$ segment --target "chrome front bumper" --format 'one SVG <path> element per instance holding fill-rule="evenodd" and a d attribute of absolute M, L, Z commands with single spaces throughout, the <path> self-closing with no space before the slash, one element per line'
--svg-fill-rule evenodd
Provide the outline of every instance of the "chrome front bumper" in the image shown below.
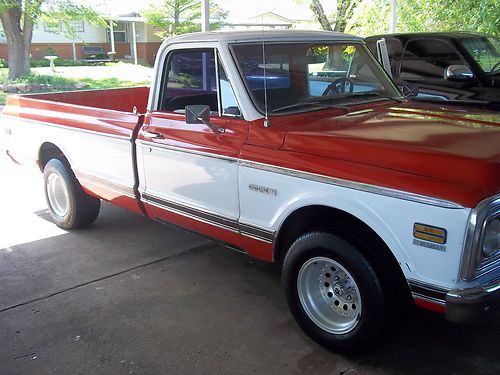
<path fill-rule="evenodd" d="M 500 277 L 493 281 L 479 287 L 460 290 L 452 290 L 447 293 L 445 298 L 446 302 L 446 319 L 455 323 L 464 323 L 471 322 L 479 318 L 483 315 L 495 309 L 500 307 Z"/>

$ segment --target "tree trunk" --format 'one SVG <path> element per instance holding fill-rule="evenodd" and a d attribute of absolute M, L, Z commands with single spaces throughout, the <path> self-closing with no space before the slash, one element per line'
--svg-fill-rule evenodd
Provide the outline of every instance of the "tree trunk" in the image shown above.
<path fill-rule="evenodd" d="M 335 31 L 344 32 L 347 26 L 348 21 L 352 18 L 355 8 L 359 5 L 359 0 L 337 0 L 337 10 L 335 22 L 333 30 Z"/>
<path fill-rule="evenodd" d="M 176 35 L 177 35 L 177 29 L 179 25 L 180 21 L 180 4 L 178 0 L 175 1 L 174 10 L 174 17 L 173 34 Z"/>
<path fill-rule="evenodd" d="M 22 25 L 22 2 L 19 0 L 17 5 L 5 10 L 0 13 L 0 16 L 6 36 L 7 45 L 8 49 L 9 79 L 15 79 L 21 76 L 30 74 L 30 51 L 33 28 L 33 20 L 28 16 L 25 15 Z"/>
<path fill-rule="evenodd" d="M 320 0 L 312 0 L 311 3 L 310 8 L 316 17 L 321 26 L 323 30 L 330 31 L 332 31 L 332 28 L 330 22 L 327 18 L 321 3 Z"/>
<path fill-rule="evenodd" d="M 7 37 L 8 57 L 9 72 L 8 77 L 10 79 L 15 79 L 21 76 L 29 75 L 30 71 L 30 55 L 29 46 L 26 46 L 23 36 L 19 37 L 11 38 Z"/>

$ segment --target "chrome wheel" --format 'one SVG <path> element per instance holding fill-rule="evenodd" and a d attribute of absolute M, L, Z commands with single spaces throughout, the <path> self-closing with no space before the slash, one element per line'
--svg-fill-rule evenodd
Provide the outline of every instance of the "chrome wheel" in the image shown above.
<path fill-rule="evenodd" d="M 305 262 L 300 269 L 297 280 L 297 291 L 302 306 L 309 318 L 319 327 L 325 331 L 334 334 L 345 334 L 353 330 L 359 322 L 362 311 L 362 302 L 359 289 L 353 277 L 341 264 L 327 257 L 314 257 Z"/>
<path fill-rule="evenodd" d="M 48 200 L 51 208 L 57 216 L 63 217 L 67 214 L 69 205 L 69 201 L 68 192 L 67 186 L 64 180 L 56 173 L 50 173 L 46 180 L 46 188 Z"/>

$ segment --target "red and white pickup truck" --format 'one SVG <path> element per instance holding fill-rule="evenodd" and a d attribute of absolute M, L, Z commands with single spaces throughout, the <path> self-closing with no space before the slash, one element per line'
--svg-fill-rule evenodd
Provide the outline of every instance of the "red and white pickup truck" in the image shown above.
<path fill-rule="evenodd" d="M 450 321 L 477 320 L 499 302 L 500 284 L 500 115 L 442 111 L 436 108 L 419 108 L 408 104 L 360 38 L 338 33 L 279 31 L 260 32 L 200 33 L 166 39 L 159 51 L 151 88 L 139 88 L 10 96 L 0 121 L 3 146 L 14 160 L 34 160 L 44 175 L 46 197 L 52 218 L 59 227 L 71 229 L 90 225 L 98 216 L 101 199 L 159 221 L 173 223 L 211 237 L 255 257 L 283 264 L 283 285 L 290 310 L 303 330 L 320 344 L 335 350 L 349 352 L 364 350 L 392 332 L 412 300 L 420 307 L 446 314 Z"/>

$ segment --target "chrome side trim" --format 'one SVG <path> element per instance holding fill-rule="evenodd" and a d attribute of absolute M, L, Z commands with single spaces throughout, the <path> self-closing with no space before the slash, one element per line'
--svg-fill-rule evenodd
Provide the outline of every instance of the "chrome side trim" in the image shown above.
<path fill-rule="evenodd" d="M 209 212 L 196 208 L 174 202 L 149 194 L 144 193 L 140 195 L 144 201 L 157 207 L 193 219 L 225 229 L 235 233 L 239 233 L 239 226 L 237 220 L 221 216 L 217 214 Z"/>
<path fill-rule="evenodd" d="M 85 172 L 75 170 L 74 172 L 77 179 L 82 182 L 87 182 L 112 191 L 119 193 L 135 200 L 136 199 L 133 188 L 128 186 L 107 180 L 103 178 L 92 175 Z"/>
<path fill-rule="evenodd" d="M 484 260 L 482 257 L 482 247 L 484 239 L 484 230 L 489 219 L 500 214 L 500 193 L 484 200 L 470 213 L 465 241 L 464 249 L 462 255 L 460 271 L 460 277 L 465 281 L 470 281 L 490 273 L 500 268 L 500 257 L 496 257 L 490 260 Z"/>
<path fill-rule="evenodd" d="M 20 117 L 2 114 L 2 119 L 3 117 L 22 122 L 34 123 L 40 125 L 71 131 L 84 133 L 98 136 L 117 139 L 130 142 L 131 138 L 124 136 L 117 135 L 113 134 L 105 133 L 84 129 L 77 128 L 50 123 L 42 121 L 39 121 L 31 119 L 27 119 Z"/>
<path fill-rule="evenodd" d="M 191 206 L 175 202 L 146 193 L 142 193 L 141 196 L 143 201 L 156 207 L 208 224 L 216 226 L 223 229 L 270 244 L 274 242 L 275 236 L 275 231 L 260 227 L 247 223 L 241 223 L 236 219 L 231 218 Z"/>
<path fill-rule="evenodd" d="M 202 151 L 192 150 L 182 148 L 168 145 L 158 144 L 153 142 L 141 140 L 137 140 L 136 142 L 149 147 L 154 148 L 180 153 L 184 153 L 207 157 L 217 159 L 224 160 L 236 163 L 238 160 L 238 158 L 221 155 L 216 154 Z"/>
<path fill-rule="evenodd" d="M 264 242 L 268 243 L 270 244 L 274 242 L 275 236 L 275 231 L 270 230 L 247 223 L 240 222 L 240 233 L 244 236 Z"/>
<path fill-rule="evenodd" d="M 420 298 L 444 305 L 446 300 L 446 295 L 448 291 L 447 289 L 415 280 L 407 280 L 413 297 L 416 298 Z"/>
<path fill-rule="evenodd" d="M 394 189 L 377 186 L 328 176 L 281 167 L 271 165 L 263 163 L 246 160 L 239 160 L 239 166 L 252 168 L 261 170 L 314 181 L 324 183 L 371 193 L 386 196 L 393 198 L 415 202 L 438 207 L 452 209 L 461 209 L 466 208 L 461 205 L 453 202 L 441 199 L 403 191 Z"/>

